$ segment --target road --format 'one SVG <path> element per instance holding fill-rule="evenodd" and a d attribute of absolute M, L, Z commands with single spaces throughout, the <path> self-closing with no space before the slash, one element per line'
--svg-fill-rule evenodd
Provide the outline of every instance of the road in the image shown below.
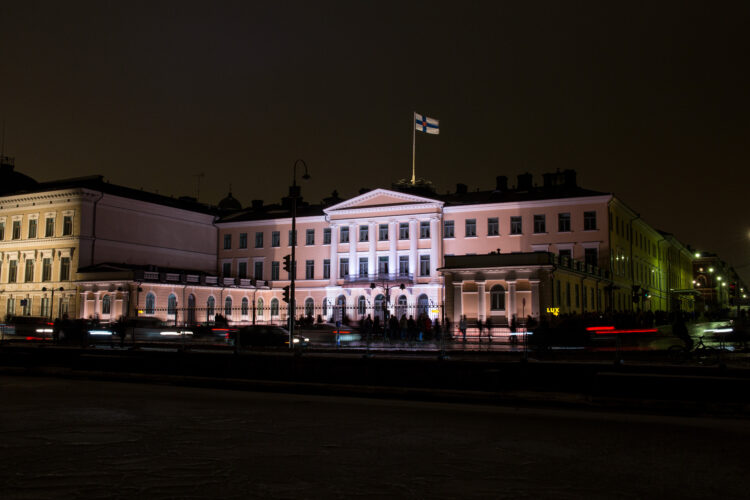
<path fill-rule="evenodd" d="M 7 499 L 50 498 L 510 498 L 745 498 L 750 482 L 746 473 L 746 445 L 750 440 L 750 426 L 748 420 L 649 416 L 595 412 L 517 409 L 488 406 L 273 394 L 157 385 L 6 376 L 0 377 L 2 416 L 0 420 L 0 497 Z"/>

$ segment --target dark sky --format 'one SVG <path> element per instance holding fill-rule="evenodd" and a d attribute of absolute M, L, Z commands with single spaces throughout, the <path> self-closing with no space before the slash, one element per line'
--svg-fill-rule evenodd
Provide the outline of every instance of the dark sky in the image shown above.
<path fill-rule="evenodd" d="M 195 195 L 201 171 L 200 200 L 215 203 L 231 188 L 244 205 L 257 198 L 275 202 L 286 192 L 295 158 L 304 158 L 313 178 L 302 188 L 306 199 L 316 202 L 336 188 L 345 197 L 356 194 L 360 187 L 384 187 L 411 174 L 412 111 L 419 111 L 442 121 L 440 136 L 417 136 L 417 174 L 432 180 L 442 193 L 463 181 L 473 189 L 494 187 L 494 176 L 536 173 L 574 167 L 583 187 L 615 193 L 653 225 L 700 249 L 716 251 L 750 279 L 750 222 L 747 211 L 750 123 L 750 4 L 711 2 L 625 2 L 307 1 L 167 2 L 139 1 L 45 2 L 0 0 L 0 118 L 6 121 L 5 154 L 15 156 L 17 169 L 39 180 L 103 173 L 112 182 L 168 194 Z"/>

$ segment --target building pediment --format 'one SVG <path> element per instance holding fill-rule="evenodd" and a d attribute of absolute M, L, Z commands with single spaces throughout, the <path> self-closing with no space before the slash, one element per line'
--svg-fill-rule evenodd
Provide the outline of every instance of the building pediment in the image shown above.
<path fill-rule="evenodd" d="M 373 212 L 382 211 L 405 210 L 410 210 L 422 208 L 426 211 L 440 210 L 444 202 L 428 198 L 400 192 L 380 188 L 373 190 L 324 209 L 324 212 L 329 215 Z"/>

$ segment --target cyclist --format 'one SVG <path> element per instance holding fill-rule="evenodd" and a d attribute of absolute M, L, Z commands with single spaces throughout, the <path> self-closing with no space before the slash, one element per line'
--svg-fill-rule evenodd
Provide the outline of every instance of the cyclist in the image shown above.
<path fill-rule="evenodd" d="M 681 339 L 685 343 L 685 347 L 687 351 L 691 351 L 693 347 L 694 343 L 692 339 L 689 334 L 683 318 L 681 314 L 678 314 L 673 325 L 672 331 L 675 336 Z"/>

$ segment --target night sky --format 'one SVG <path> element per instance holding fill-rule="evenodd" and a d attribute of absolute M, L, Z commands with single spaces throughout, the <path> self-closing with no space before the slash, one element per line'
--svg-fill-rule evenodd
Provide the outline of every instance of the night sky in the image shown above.
<path fill-rule="evenodd" d="M 430 179 L 442 193 L 463 182 L 473 189 L 492 189 L 497 175 L 537 174 L 567 168 L 577 169 L 581 186 L 616 194 L 651 224 L 702 250 L 717 251 L 750 281 L 750 221 L 747 216 L 750 130 L 750 4 L 709 2 L 575 2 L 307 1 L 167 2 L 139 1 L 45 2 L 0 0 L 0 117 L 6 124 L 4 153 L 16 158 L 16 169 L 41 181 L 101 173 L 113 183 L 176 195 L 196 195 L 200 177 L 200 201 L 216 203 L 230 190 L 246 206 L 252 198 L 274 202 L 287 192 L 295 159 L 304 158 L 313 177 L 303 186 L 304 199 L 317 202 L 336 188 L 343 197 L 355 196 L 361 187 L 389 187 L 391 182 L 411 176 L 412 114 L 415 110 L 440 120 L 440 136 L 417 136 L 417 175 Z"/>

